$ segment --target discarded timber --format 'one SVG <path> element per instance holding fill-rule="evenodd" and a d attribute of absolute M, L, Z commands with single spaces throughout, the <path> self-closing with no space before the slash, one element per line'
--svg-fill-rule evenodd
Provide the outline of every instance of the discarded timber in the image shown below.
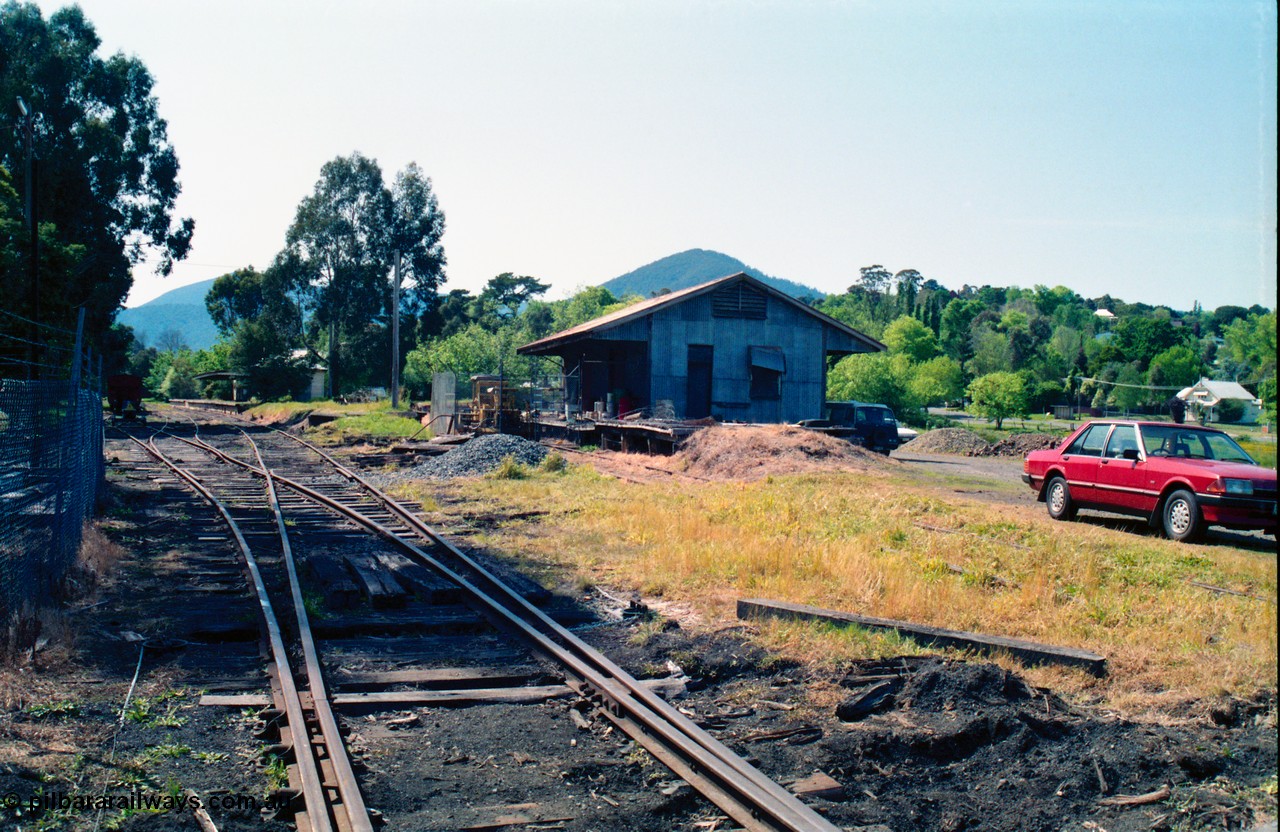
<path fill-rule="evenodd" d="M 436 575 L 426 568 L 398 554 L 379 553 L 376 557 L 379 564 L 386 568 L 406 591 L 415 595 L 430 604 L 442 604 L 458 602 L 461 598 L 461 588 Z"/>
<path fill-rule="evenodd" d="M 332 558 L 320 556 L 312 556 L 305 562 L 321 587 L 326 608 L 332 610 L 346 609 L 356 606 L 360 599 L 360 590 L 341 564 Z"/>
<path fill-rule="evenodd" d="M 539 672 L 534 669 L 516 669 L 423 668 L 415 669 L 363 672 L 339 671 L 331 681 L 341 691 L 369 691 L 396 685 L 413 685 L 435 690 L 525 685 L 531 683 Z"/>
<path fill-rule="evenodd" d="M 393 576 L 389 574 L 376 563 L 371 556 L 348 554 L 343 558 L 351 572 L 374 607 L 396 607 L 404 605 L 409 595 L 400 585 Z"/>
<path fill-rule="evenodd" d="M 1106 675 L 1105 657 L 1087 650 L 1043 644 L 1021 639 L 952 630 L 897 620 L 866 616 L 764 599 L 740 599 L 736 605 L 739 619 L 767 618 L 818 621 L 892 631 L 928 646 L 947 647 L 984 653 L 1006 652 L 1029 664 L 1055 664 L 1082 668 L 1097 676 Z"/>

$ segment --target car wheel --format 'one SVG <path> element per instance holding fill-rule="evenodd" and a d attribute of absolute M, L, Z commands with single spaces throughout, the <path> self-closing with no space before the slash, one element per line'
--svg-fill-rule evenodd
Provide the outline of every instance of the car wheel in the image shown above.
<path fill-rule="evenodd" d="M 1204 526 L 1198 503 L 1193 493 L 1186 490 L 1178 490 L 1169 495 L 1164 504 L 1162 512 L 1163 529 L 1169 539 L 1177 541 L 1188 541 L 1196 539 L 1203 532 Z"/>
<path fill-rule="evenodd" d="M 1075 517 L 1077 509 L 1071 496 L 1069 487 L 1064 478 L 1056 476 L 1051 478 L 1045 490 L 1045 500 L 1049 516 L 1057 520 L 1070 520 Z"/>

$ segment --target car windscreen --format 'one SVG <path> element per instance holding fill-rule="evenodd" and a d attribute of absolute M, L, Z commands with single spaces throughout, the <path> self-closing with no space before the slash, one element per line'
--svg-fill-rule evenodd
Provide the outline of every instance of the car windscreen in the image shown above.
<path fill-rule="evenodd" d="M 1093 424 L 1078 436 L 1064 452 L 1064 454 L 1087 456 L 1101 456 L 1103 447 L 1111 425 L 1105 424 Z"/>
<path fill-rule="evenodd" d="M 1258 464 L 1243 449 L 1225 434 L 1213 431 L 1190 430 L 1176 425 L 1142 426 L 1141 432 L 1144 446 L 1149 457 L 1167 457 L 1201 459 Z"/>
<path fill-rule="evenodd" d="M 857 424 L 865 424 L 872 425 L 889 424 L 895 421 L 893 414 L 889 409 L 878 407 L 861 407 L 857 409 Z"/>

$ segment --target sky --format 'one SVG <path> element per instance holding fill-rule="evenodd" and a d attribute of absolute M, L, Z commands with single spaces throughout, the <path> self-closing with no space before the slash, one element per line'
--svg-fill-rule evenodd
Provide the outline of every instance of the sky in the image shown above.
<path fill-rule="evenodd" d="M 312 191 L 324 162 L 357 151 L 378 161 L 388 182 L 412 160 L 430 177 L 446 218 L 447 289 L 477 290 L 499 272 L 528 274 L 550 282 L 554 299 L 690 247 L 718 250 L 772 275 L 840 293 L 869 265 L 915 270 L 945 285 L 1065 285 L 1089 298 L 1104 295 L 1179 309 L 1276 303 L 1277 12 L 1272 0 L 1043 0 L 863 1 L 665 0 L 280 1 L 81 0 L 108 53 L 134 54 L 147 65 L 182 168 L 178 215 L 196 218 L 194 249 L 167 279 L 139 266 L 128 306 L 250 264 L 263 269 L 280 249 L 299 202 Z M 46 16 L 64 3 L 40 1 Z"/>

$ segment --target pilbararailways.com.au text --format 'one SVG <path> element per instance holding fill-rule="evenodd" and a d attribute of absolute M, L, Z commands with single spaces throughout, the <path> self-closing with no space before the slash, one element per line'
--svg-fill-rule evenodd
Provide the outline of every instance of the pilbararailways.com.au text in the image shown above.
<path fill-rule="evenodd" d="M 28 814 L 40 812 L 72 812 L 77 813 L 102 810 L 138 812 L 142 811 L 159 813 L 189 811 L 199 808 L 229 811 L 256 811 L 262 808 L 275 808 L 275 801 L 242 794 L 215 794 L 202 798 L 194 794 L 176 795 L 135 790 L 129 792 L 112 794 L 54 791 L 36 793 L 24 798 L 13 791 L 0 797 L 0 809 L 10 810 L 19 809 Z"/>

